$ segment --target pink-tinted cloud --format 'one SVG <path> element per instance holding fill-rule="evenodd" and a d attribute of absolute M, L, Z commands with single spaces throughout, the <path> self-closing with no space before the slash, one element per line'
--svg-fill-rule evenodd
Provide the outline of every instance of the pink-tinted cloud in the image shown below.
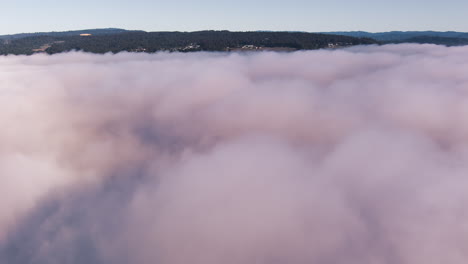
<path fill-rule="evenodd" d="M 465 190 L 468 172 L 468 54 L 467 47 L 449 48 L 431 45 L 389 45 L 289 53 L 243 53 L 141 54 L 93 55 L 76 52 L 51 56 L 0 57 L 0 260 L 9 263 L 160 263 L 164 264 L 265 263 L 465 263 L 468 259 L 465 246 L 468 242 L 468 195 Z"/>

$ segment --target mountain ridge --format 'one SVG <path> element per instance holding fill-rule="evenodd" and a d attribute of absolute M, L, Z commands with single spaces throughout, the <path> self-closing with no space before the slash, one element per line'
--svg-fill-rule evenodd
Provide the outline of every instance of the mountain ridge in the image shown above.
<path fill-rule="evenodd" d="M 468 38 L 468 32 L 448 31 L 434 31 L 428 30 L 426 31 L 397 31 L 377 32 L 355 31 L 342 31 L 320 32 L 326 34 L 333 34 L 349 36 L 358 37 L 365 37 L 372 38 L 379 41 L 384 41 L 389 42 L 396 41 L 400 41 L 411 38 L 424 36 L 431 37 L 457 38 Z"/>
<path fill-rule="evenodd" d="M 86 29 L 78 30 L 60 31 L 41 32 L 21 33 L 3 35 L 0 35 L 0 40 L 10 40 L 28 37 L 39 36 L 70 36 L 84 34 L 91 34 L 98 35 L 109 34 L 113 34 L 126 32 L 133 31 L 119 28 L 97 28 L 95 29 Z"/>
<path fill-rule="evenodd" d="M 40 52 L 52 54 L 76 50 L 95 53 L 105 53 L 110 52 L 115 53 L 123 51 L 138 52 L 177 51 L 181 52 L 198 51 L 247 51 L 276 50 L 281 51 L 304 50 L 327 48 L 339 48 L 357 45 L 403 43 L 435 44 L 449 46 L 457 46 L 468 45 L 468 33 L 453 31 L 394 31 L 373 33 L 364 31 L 305 32 L 297 31 L 243 31 L 209 30 L 189 32 L 173 31 L 162 31 L 148 32 L 140 30 L 129 30 L 117 28 L 103 28 L 99 29 L 91 29 L 51 32 L 24 33 L 0 36 L 0 55 L 14 54 L 18 55 L 22 54 L 29 55 Z"/>
<path fill-rule="evenodd" d="M 88 31 L 75 31 L 48 33 L 43 34 L 39 33 L 27 36 L 21 35 L 15 38 L 5 39 L 0 44 L 0 54 L 4 55 L 13 54 L 23 54 L 28 55 L 39 52 L 45 52 L 52 54 L 76 50 L 94 53 L 105 53 L 110 52 L 115 53 L 123 51 L 139 52 L 178 51 L 182 52 L 195 51 L 250 51 L 273 50 L 287 51 L 298 50 L 307 50 L 325 48 L 335 48 L 367 44 L 379 44 L 373 39 L 318 33 L 284 32 L 233 32 L 225 30 L 219 31 L 212 30 L 189 32 L 156 32 L 134 31 L 115 31 L 117 33 L 99 32 L 103 34 L 91 34 L 96 31 L 86 30 Z"/>

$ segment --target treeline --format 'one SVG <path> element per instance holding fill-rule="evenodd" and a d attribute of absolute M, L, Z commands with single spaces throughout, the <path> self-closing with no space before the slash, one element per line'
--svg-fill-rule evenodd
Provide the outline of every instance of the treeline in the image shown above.
<path fill-rule="evenodd" d="M 22 54 L 29 55 L 34 53 L 33 49 L 37 49 L 44 45 L 46 45 L 50 43 L 54 43 L 56 41 L 60 41 L 60 38 L 49 36 L 36 36 L 34 37 L 28 37 L 12 40 L 0 40 L 0 55 L 4 55 L 11 54 L 18 55 Z"/>
<path fill-rule="evenodd" d="M 18 39 L 27 37 L 42 36 L 49 36 L 58 37 L 71 36 L 83 34 L 89 34 L 98 35 L 113 34 L 125 32 L 129 32 L 128 30 L 116 28 L 105 28 L 101 29 L 97 29 L 75 30 L 71 31 L 51 32 L 45 32 L 27 33 L 23 33 L 7 35 L 0 35 L 0 40 L 7 40 Z"/>
<path fill-rule="evenodd" d="M 350 31 L 348 32 L 323 32 L 321 33 L 330 34 L 343 35 L 355 37 L 365 37 L 374 39 L 378 41 L 387 42 L 408 42 L 415 38 L 421 37 L 427 39 L 424 41 L 430 41 L 429 37 L 434 37 L 434 41 L 441 41 L 436 39 L 441 38 L 468 39 L 468 33 L 464 32 L 446 31 L 448 32 L 430 31 L 397 31 L 383 32 L 373 33 L 362 31 Z"/>
<path fill-rule="evenodd" d="M 231 49 L 241 48 L 247 45 L 257 47 L 274 48 L 279 47 L 299 50 L 304 49 L 317 49 L 329 47 L 338 47 L 367 44 L 377 44 L 375 40 L 367 38 L 360 38 L 336 35 L 312 33 L 290 32 L 241 32 L 219 31 L 179 32 L 155 32 L 129 31 L 121 33 L 97 35 L 83 37 L 78 35 L 72 36 L 35 36 L 5 41 L 0 46 L 0 54 L 32 54 L 36 50 L 47 45 L 45 52 L 52 54 L 74 50 L 98 53 L 129 51 L 155 52 L 160 51 L 225 51 Z"/>
<path fill-rule="evenodd" d="M 428 44 L 432 44 L 450 46 L 459 46 L 468 45 L 468 38 L 455 38 L 447 37 L 427 36 L 417 36 L 419 37 L 414 37 L 402 40 L 396 41 L 389 41 L 385 43 L 396 43 L 394 44 L 403 43 L 407 43 Z"/>

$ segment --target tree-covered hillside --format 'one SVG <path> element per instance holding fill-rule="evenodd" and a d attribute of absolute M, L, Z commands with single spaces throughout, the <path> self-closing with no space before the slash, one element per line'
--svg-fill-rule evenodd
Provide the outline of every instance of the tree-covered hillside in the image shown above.
<path fill-rule="evenodd" d="M 125 32 L 128 32 L 128 30 L 116 28 L 105 28 L 103 29 L 96 29 L 76 30 L 72 31 L 54 32 L 44 32 L 28 33 L 24 33 L 8 35 L 0 35 L 0 40 L 7 40 L 18 39 L 27 37 L 40 36 L 52 36 L 57 37 L 70 36 L 74 36 L 82 34 L 102 35 L 109 34 L 113 34 Z"/>
<path fill-rule="evenodd" d="M 74 50 L 98 53 L 129 51 L 140 52 L 175 51 L 185 52 L 190 51 L 218 51 L 241 50 L 260 50 L 274 48 L 286 48 L 290 50 L 333 48 L 366 44 L 374 44 L 378 42 L 372 39 L 325 34 L 292 32 L 241 32 L 219 31 L 179 32 L 156 32 L 128 31 L 114 34 L 103 34 L 87 36 L 73 35 L 49 35 L 31 36 L 3 41 L 0 45 L 0 54 L 32 54 L 36 52 L 45 52 L 52 54 Z"/>
<path fill-rule="evenodd" d="M 397 31 L 374 33 L 367 32 L 361 31 L 352 31 L 348 32 L 328 32 L 328 34 L 334 34 L 350 36 L 357 37 L 365 37 L 374 39 L 383 43 L 383 44 L 398 43 L 409 43 L 432 44 L 442 45 L 449 46 L 455 46 L 468 45 L 468 33 L 462 32 L 449 31 L 445 32 L 431 31 Z"/>
<path fill-rule="evenodd" d="M 468 45 L 468 38 L 454 38 L 448 37 L 426 36 L 418 36 L 398 41 L 393 41 L 390 43 L 408 43 L 429 44 L 433 44 L 449 46 L 459 46 Z"/>
<path fill-rule="evenodd" d="M 326 32 L 326 34 L 333 34 L 349 36 L 358 37 L 365 37 L 374 39 L 379 41 L 386 42 L 405 41 L 405 40 L 417 37 L 428 37 L 451 38 L 463 38 L 468 39 L 468 33 L 462 32 L 448 31 L 444 32 L 436 31 L 398 31 L 382 32 L 374 33 L 362 31 L 339 31 L 335 32 Z"/>

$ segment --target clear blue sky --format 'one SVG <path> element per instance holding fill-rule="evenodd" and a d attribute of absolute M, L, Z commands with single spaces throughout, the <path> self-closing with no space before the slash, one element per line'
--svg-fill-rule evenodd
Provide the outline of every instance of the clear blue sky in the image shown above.
<path fill-rule="evenodd" d="M 318 32 L 316 31 L 339 31 L 362 30 L 373 32 L 395 30 L 413 30 L 468 31 L 468 0 L 331 0 L 251 0 L 217 0 L 176 0 L 170 1 L 146 0 L 14 0 L 0 0 L 0 34 L 6 34 L 23 32 L 56 31 L 93 28 L 116 27 L 128 29 L 140 29 L 150 31 L 174 30 L 183 31 L 190 31 L 207 29 L 248 30 L 292 30 Z"/>

